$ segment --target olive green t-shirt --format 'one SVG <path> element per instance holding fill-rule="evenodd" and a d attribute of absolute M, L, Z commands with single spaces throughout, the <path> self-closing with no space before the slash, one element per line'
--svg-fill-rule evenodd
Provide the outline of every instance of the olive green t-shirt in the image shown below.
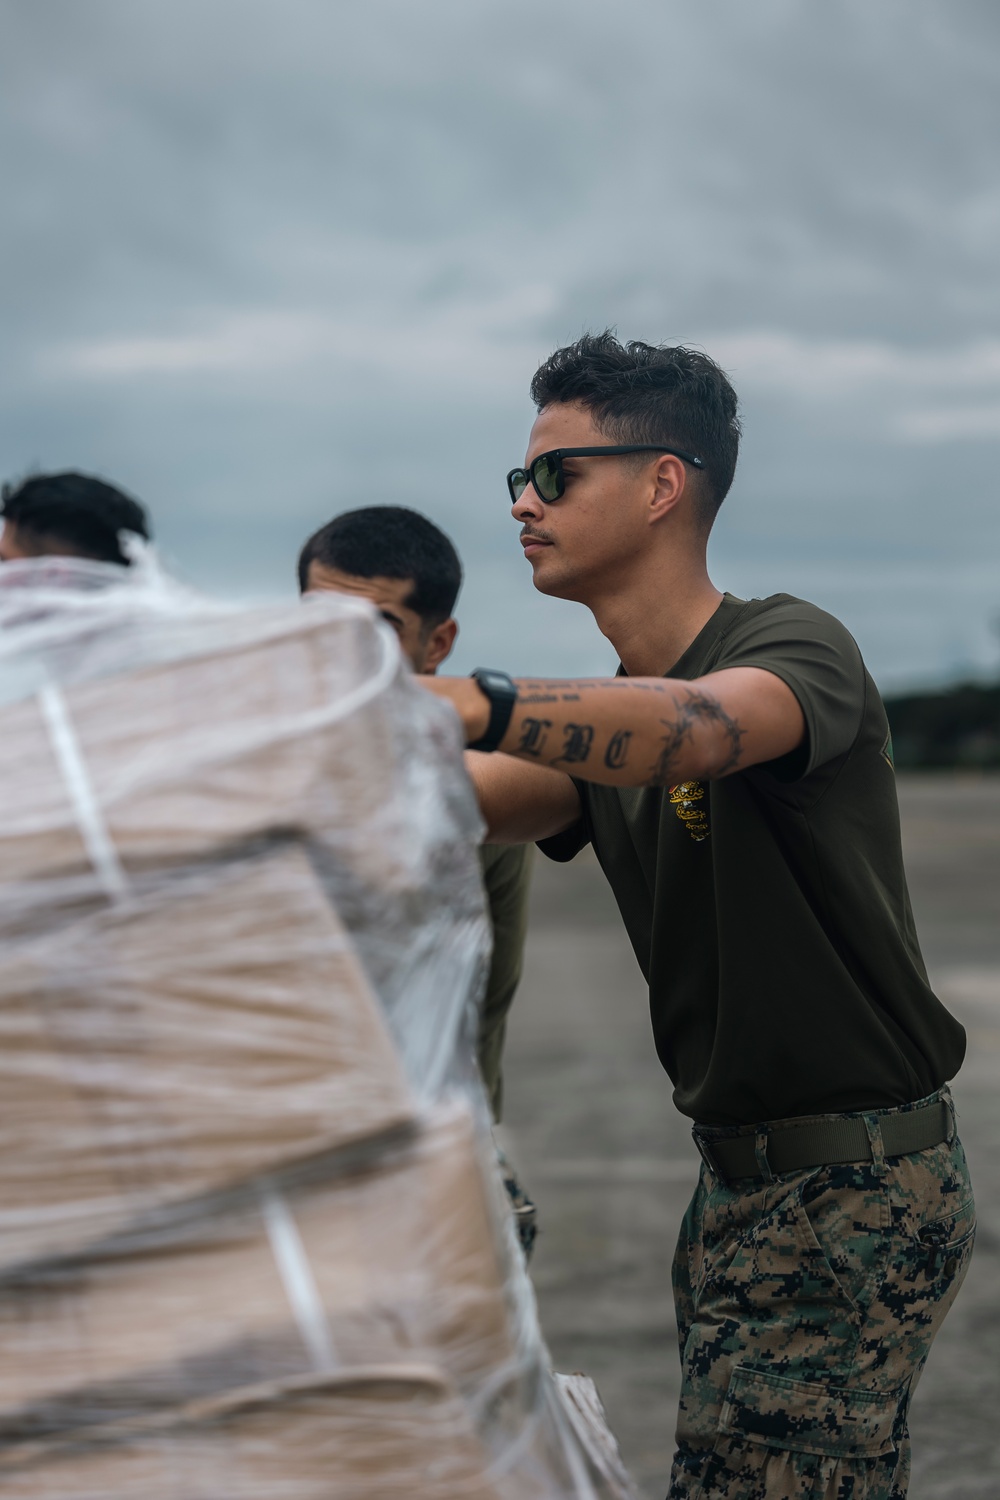
<path fill-rule="evenodd" d="M 481 868 L 493 932 L 493 949 L 486 991 L 480 1016 L 478 1043 L 478 1062 L 495 1120 L 501 1120 L 503 1099 L 502 1055 L 505 1040 L 507 1016 L 521 976 L 528 917 L 528 900 L 534 845 L 485 845 L 480 850 Z"/>
<path fill-rule="evenodd" d="M 667 788 L 616 789 L 578 781 L 584 817 L 572 830 L 540 846 L 551 858 L 569 859 L 589 840 L 612 886 L 648 987 L 655 1044 L 680 1110 L 700 1123 L 733 1125 L 814 1113 L 890 1107 L 931 1094 L 958 1070 L 964 1054 L 964 1031 L 931 991 L 920 953 L 904 875 L 889 729 L 883 705 L 854 640 L 836 618 L 787 594 L 747 602 L 728 595 L 668 676 L 689 680 L 723 668 L 751 666 L 770 670 L 791 688 L 803 709 L 808 739 L 793 755 L 711 782 L 690 782 Z"/>

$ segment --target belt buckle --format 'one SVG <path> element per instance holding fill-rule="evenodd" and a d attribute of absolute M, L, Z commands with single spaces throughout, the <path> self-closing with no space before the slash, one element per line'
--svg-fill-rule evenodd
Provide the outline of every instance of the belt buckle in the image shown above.
<path fill-rule="evenodd" d="M 701 1139 L 697 1132 L 692 1132 L 692 1137 L 704 1164 L 718 1181 L 725 1185 L 727 1179 L 720 1169 L 713 1155 L 710 1145 Z"/>

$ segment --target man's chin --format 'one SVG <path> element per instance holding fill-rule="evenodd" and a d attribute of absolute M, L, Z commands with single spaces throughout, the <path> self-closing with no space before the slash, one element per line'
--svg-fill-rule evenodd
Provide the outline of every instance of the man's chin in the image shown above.
<path fill-rule="evenodd" d="M 550 559 L 532 564 L 533 585 L 537 591 L 551 597 L 577 601 L 579 597 L 576 591 L 574 579 L 558 566 L 552 566 Z"/>

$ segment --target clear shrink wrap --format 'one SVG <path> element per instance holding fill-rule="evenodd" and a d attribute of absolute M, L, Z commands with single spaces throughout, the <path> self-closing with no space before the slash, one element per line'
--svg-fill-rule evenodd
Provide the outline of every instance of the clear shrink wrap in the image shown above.
<path fill-rule="evenodd" d="M 129 570 L 64 560 L 13 563 L 0 568 L 0 774 L 6 798 L 0 833 L 0 1497 L 4 1500 L 390 1500 L 598 1500 L 632 1494 L 598 1407 L 553 1381 L 500 1187 L 473 1059 L 476 1013 L 490 947 L 475 850 L 480 829 L 452 713 L 411 683 L 392 634 L 363 603 L 326 596 L 299 606 L 234 607 L 208 602 L 165 579 L 144 551 Z"/>

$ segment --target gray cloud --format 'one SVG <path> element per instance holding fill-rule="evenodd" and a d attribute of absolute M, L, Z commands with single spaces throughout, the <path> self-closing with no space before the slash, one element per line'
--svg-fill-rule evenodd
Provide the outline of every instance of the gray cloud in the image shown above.
<path fill-rule="evenodd" d="M 749 593 L 789 587 L 843 614 L 885 682 L 934 677 L 997 658 L 988 623 L 999 607 L 1000 515 L 995 474 L 1000 438 L 1000 183 L 997 176 L 1000 11 L 968 0 L 757 1 L 585 0 L 371 0 L 359 7 L 314 0 L 46 0 L 45 7 L 12 0 L 0 7 L 0 139 L 5 185 L 0 292 L 7 355 L 0 373 L 0 467 L 7 475 L 31 464 L 95 466 L 150 502 L 166 549 L 189 577 L 226 590 L 288 591 L 297 543 L 332 511 L 358 502 L 405 501 L 431 512 L 462 546 L 469 576 L 460 666 L 480 657 L 520 668 L 593 671 L 611 659 L 584 612 L 532 595 L 506 511 L 502 475 L 522 451 L 530 413 L 525 386 L 537 360 L 586 326 L 616 324 L 628 336 L 695 341 L 724 360 L 745 400 L 746 451 L 713 548 L 719 582 Z"/>

